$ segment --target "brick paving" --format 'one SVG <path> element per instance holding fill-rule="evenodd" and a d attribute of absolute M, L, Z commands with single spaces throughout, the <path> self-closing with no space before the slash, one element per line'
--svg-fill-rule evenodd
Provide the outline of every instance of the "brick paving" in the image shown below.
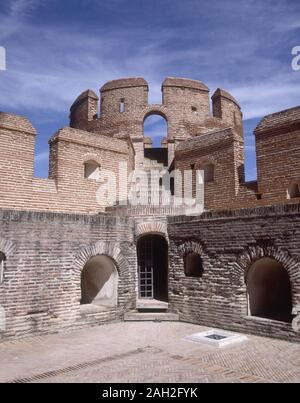
<path fill-rule="evenodd" d="M 45 382 L 49 383 L 66 382 L 109 382 L 197 382 L 201 383 L 214 382 L 300 382 L 300 344 L 249 335 L 247 341 L 220 349 L 211 346 L 197 344 L 184 340 L 185 336 L 208 329 L 197 325 L 176 322 L 172 323 L 129 322 L 101 326 L 65 334 L 48 335 L 0 343 L 0 382 Z"/>

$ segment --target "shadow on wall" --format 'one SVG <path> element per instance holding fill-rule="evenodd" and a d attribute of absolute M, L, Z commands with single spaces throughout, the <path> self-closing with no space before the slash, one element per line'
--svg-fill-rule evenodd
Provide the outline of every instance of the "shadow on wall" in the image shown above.
<path fill-rule="evenodd" d="M 113 307 L 117 306 L 118 280 L 118 272 L 112 259 L 104 255 L 98 255 L 91 258 L 84 267 L 81 277 L 81 284 L 82 296 L 81 305 L 90 304 L 107 307 Z"/>
<path fill-rule="evenodd" d="M 247 289 L 249 297 L 250 310 L 251 316 L 266 318 L 291 323 L 292 319 L 292 303 L 290 282 L 288 273 L 280 262 L 267 257 L 257 260 L 250 268 L 247 275 Z"/>

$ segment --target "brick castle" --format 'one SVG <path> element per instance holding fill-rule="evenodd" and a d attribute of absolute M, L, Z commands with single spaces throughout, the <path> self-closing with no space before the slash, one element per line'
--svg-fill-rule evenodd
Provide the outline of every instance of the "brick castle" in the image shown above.
<path fill-rule="evenodd" d="M 59 130 L 50 140 L 49 179 L 34 178 L 35 129 L 25 117 L 0 112 L 0 315 L 0 338 L 9 338 L 66 330 L 121 320 L 157 319 L 180 320 L 216 327 L 300 341 L 300 158 L 300 106 L 264 117 L 255 130 L 257 166 L 257 181 L 245 181 L 243 122 L 241 109 L 237 101 L 226 91 L 219 89 L 212 95 L 211 108 L 208 87 L 200 81 L 169 77 L 162 84 L 162 104 L 152 105 L 148 104 L 148 83 L 142 78 L 127 78 L 108 82 L 101 89 L 100 99 L 92 90 L 82 93 L 71 106 L 70 127 Z M 120 164 L 126 164 L 129 173 L 139 169 L 167 172 L 202 171 L 204 175 L 204 210 L 202 214 L 186 215 L 173 205 L 155 205 L 150 202 L 138 206 L 120 205 L 128 196 Z M 153 147 L 151 139 L 144 136 L 144 121 L 151 115 L 163 116 L 168 125 L 168 134 L 159 148 Z M 104 194 L 99 193 L 99 182 L 103 171 L 111 171 L 117 179 L 117 198 L 114 205 L 108 205 Z M 192 175 L 191 183 L 180 183 L 195 193 L 196 175 Z M 178 190 L 178 180 L 170 184 L 171 199 Z M 157 185 L 160 193 L 164 185 L 160 181 Z"/>

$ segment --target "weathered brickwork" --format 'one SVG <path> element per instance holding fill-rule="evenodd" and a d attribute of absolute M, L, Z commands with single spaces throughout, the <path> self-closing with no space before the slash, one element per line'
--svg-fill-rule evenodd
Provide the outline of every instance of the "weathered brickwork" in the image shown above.
<path fill-rule="evenodd" d="M 139 292 L 137 252 L 139 240 L 148 235 L 158 235 L 166 239 L 169 249 L 168 294 L 161 297 L 163 302 L 169 301 L 169 311 L 179 314 L 181 320 L 211 326 L 300 341 L 300 237 L 299 233 L 300 169 L 299 155 L 300 143 L 300 106 L 265 117 L 255 129 L 258 181 L 246 182 L 244 168 L 244 146 L 242 112 L 238 103 L 229 93 L 221 89 L 215 91 L 210 106 L 208 86 L 199 81 L 170 77 L 162 83 L 162 103 L 154 106 L 148 103 L 148 83 L 141 77 L 110 81 L 100 89 L 100 99 L 93 91 L 87 90 L 78 97 L 71 107 L 70 126 L 59 130 L 50 140 L 49 179 L 34 178 L 35 129 L 26 118 L 0 112 L 0 308 L 4 309 L 6 317 L 5 329 L 0 315 L 0 338 L 22 337 L 36 333 L 54 332 L 123 319 L 125 313 L 136 309 Z M 186 217 L 183 206 L 146 204 L 141 206 L 120 204 L 127 198 L 124 165 L 128 174 L 136 168 L 157 169 L 204 171 L 204 213 Z M 255 261 L 269 257 L 285 268 L 290 283 L 292 311 L 286 321 L 250 316 L 246 282 L 248 272 Z M 95 269 L 94 258 L 110 258 L 117 272 L 117 303 L 113 306 L 91 304 L 81 305 L 82 274 L 89 263 L 91 272 Z M 168 134 L 159 153 L 152 149 L 152 141 L 144 138 L 144 120 L 154 114 L 164 117 L 168 124 Z M 115 175 L 117 182 L 116 204 L 108 206 L 105 192 L 99 191 L 101 174 L 107 170 Z M 196 278 L 186 276 L 185 258 L 187 253 L 200 256 L 203 266 L 203 275 Z M 185 186 L 195 195 L 196 175 Z M 102 287 L 108 295 L 114 288 L 108 279 Z M 143 251 L 146 264 L 151 266 L 151 259 L 146 256 L 153 244 Z M 98 261 L 98 269 L 108 273 L 108 268 Z M 175 196 L 179 186 L 175 182 Z M 99 173 L 100 181 L 94 177 Z"/>
<path fill-rule="evenodd" d="M 164 144 L 168 151 L 168 164 L 182 171 L 190 168 L 199 169 L 210 163 L 214 169 L 214 179 L 205 185 L 205 209 L 219 209 L 294 202 L 298 194 L 290 196 L 289 188 L 294 185 L 299 187 L 299 107 L 265 117 L 256 129 L 258 181 L 249 183 L 245 181 L 244 164 L 244 148 L 242 114 L 238 103 L 228 92 L 219 89 L 212 95 L 212 114 L 209 103 L 209 88 L 199 81 L 167 77 L 162 86 L 162 105 L 148 105 L 148 83 L 140 77 L 110 81 L 101 88 L 100 111 L 99 115 L 99 100 L 96 94 L 89 90 L 81 94 L 71 107 L 71 128 L 64 128 L 50 139 L 49 179 L 33 178 L 33 169 L 35 130 L 26 118 L 4 113 L 0 114 L 1 163 L 0 206 L 21 209 L 57 211 L 80 213 L 94 213 L 105 210 L 106 204 L 104 198 L 96 196 L 99 186 L 95 181 L 84 179 L 84 164 L 89 160 L 96 161 L 103 170 L 112 170 L 119 179 L 119 162 L 127 163 L 129 172 L 136 167 L 141 167 L 145 165 L 143 128 L 145 117 L 154 114 L 162 115 L 168 122 L 168 136 Z M 117 189 L 117 199 L 124 199 L 125 189 Z"/>
<path fill-rule="evenodd" d="M 179 312 L 181 320 L 217 327 L 252 333 L 256 333 L 300 341 L 299 328 L 294 330 L 292 324 L 273 321 L 268 319 L 256 318 L 249 316 L 246 285 L 247 271 L 257 259 L 267 256 L 275 259 L 282 263 L 290 276 L 295 328 L 299 320 L 300 310 L 300 236 L 299 232 L 300 218 L 300 205 L 296 204 L 282 207 L 265 207 L 216 213 L 205 213 L 200 217 L 168 217 L 168 228 L 170 243 L 170 285 L 170 303 L 173 311 Z M 198 252 L 202 259 L 204 272 L 202 278 L 194 278 L 186 277 L 184 271 L 184 254 L 190 251 Z"/>
<path fill-rule="evenodd" d="M 119 163 L 127 163 L 128 173 L 133 169 L 133 158 L 134 152 L 131 144 L 124 140 L 112 139 L 83 131 L 69 128 L 64 128 L 52 137 L 50 141 L 50 158 L 49 179 L 34 178 L 33 171 L 35 131 L 26 118 L 0 113 L 0 134 L 1 142 L 0 155 L 1 161 L 0 208 L 7 208 L 54 211 L 59 212 L 94 213 L 105 210 L 105 204 L 104 195 L 97 200 L 97 191 L 100 185 L 97 181 L 85 178 L 84 166 L 87 161 L 92 160 L 98 163 L 102 170 L 108 170 L 115 173 L 118 184 L 119 172 Z M 124 198 L 123 189 L 116 188 L 120 199 Z"/>
<path fill-rule="evenodd" d="M 0 286 L 0 304 L 6 311 L 6 330 L 0 337 L 19 337 L 34 333 L 55 332 L 59 330 L 81 327 L 88 325 L 95 325 L 108 321 L 120 320 L 126 311 L 133 309 L 135 305 L 136 261 L 133 233 L 133 220 L 115 217 L 58 214 L 52 213 L 23 212 L 4 210 L 0 212 L 1 233 L 0 245 L 7 257 L 4 281 Z M 89 258 L 99 254 L 108 255 L 114 262 L 117 268 L 119 276 L 118 289 L 118 307 L 104 310 L 96 306 L 81 306 L 81 271 Z"/>
<path fill-rule="evenodd" d="M 300 153 L 300 107 L 296 107 L 288 110 L 273 114 L 264 118 L 255 130 L 256 141 L 257 159 L 258 188 L 264 202 L 267 203 L 278 203 L 286 201 L 290 197 L 287 193 L 290 186 L 294 184 L 300 185 L 300 161 L 299 157 Z M 299 195 L 292 199 L 300 201 Z M 288 202 L 293 202 L 293 200 L 288 200 Z"/>
<path fill-rule="evenodd" d="M 243 151 L 243 142 L 238 133 L 231 129 L 225 129 L 211 132 L 192 139 L 179 145 L 176 150 L 175 157 L 175 167 L 182 172 L 182 177 L 185 171 L 192 169 L 195 170 L 205 170 L 205 166 L 212 166 L 213 172 L 212 180 L 204 184 L 205 209 L 214 209 L 235 208 L 241 206 L 253 205 L 257 200 L 254 191 L 248 189 L 244 181 L 244 177 L 243 168 L 244 162 L 241 148 Z M 189 183 L 190 188 L 196 184 Z M 243 179 L 241 183 L 241 175 Z"/>
<path fill-rule="evenodd" d="M 232 96 L 223 90 L 217 90 L 212 99 L 213 105 L 213 117 L 210 112 L 209 89 L 205 84 L 195 80 L 172 78 L 167 78 L 162 85 L 162 105 L 148 105 L 148 83 L 142 78 L 132 78 L 111 81 L 101 88 L 100 113 L 99 118 L 95 118 L 94 114 L 89 112 L 91 104 L 97 102 L 94 93 L 86 92 L 81 95 L 79 104 L 77 99 L 72 107 L 71 120 L 71 126 L 119 138 L 131 138 L 136 152 L 135 167 L 143 166 L 143 130 L 144 120 L 149 116 L 155 114 L 163 116 L 168 124 L 168 153 L 169 165 L 173 161 L 176 146 L 182 141 L 209 129 L 227 127 L 236 127 L 241 133 L 242 121 L 240 108 Z M 120 111 L 120 104 L 124 104 L 124 110 Z"/>

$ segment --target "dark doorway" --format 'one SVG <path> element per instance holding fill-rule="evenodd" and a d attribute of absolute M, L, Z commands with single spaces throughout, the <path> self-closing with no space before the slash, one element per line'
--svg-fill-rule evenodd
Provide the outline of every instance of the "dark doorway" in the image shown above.
<path fill-rule="evenodd" d="M 250 311 L 251 315 L 259 317 L 288 322 L 292 322 L 292 308 L 291 289 L 289 276 L 282 264 L 274 259 L 266 257 L 258 260 L 250 267 L 247 277 L 247 289 L 249 297 Z"/>
<path fill-rule="evenodd" d="M 146 235 L 139 240 L 137 246 L 138 266 L 139 290 L 139 299 L 153 299 L 166 302 L 168 301 L 168 244 L 164 237 L 159 235 Z"/>

